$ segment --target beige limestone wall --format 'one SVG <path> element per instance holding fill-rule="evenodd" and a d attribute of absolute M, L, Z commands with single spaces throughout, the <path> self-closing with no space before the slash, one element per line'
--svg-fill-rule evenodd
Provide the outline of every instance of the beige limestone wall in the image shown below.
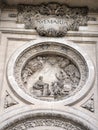
<path fill-rule="evenodd" d="M 93 118 L 95 122 L 93 122 L 95 126 L 96 125 L 98 128 L 98 122 L 97 124 L 98 118 L 98 73 L 98 67 L 97 69 L 98 64 L 98 13 L 93 13 L 88 15 L 95 16 L 97 19 L 97 21 L 92 22 L 90 21 L 88 22 L 88 26 L 84 26 L 79 28 L 79 31 L 69 31 L 65 37 L 62 39 L 70 41 L 78 45 L 83 50 L 87 53 L 93 63 L 95 67 L 95 71 L 96 75 L 95 76 L 95 80 L 94 84 L 92 88 L 86 96 L 78 102 L 70 106 L 52 106 L 52 108 L 50 106 L 46 106 L 45 104 L 42 106 L 37 106 L 29 103 L 20 98 L 15 92 L 13 92 L 9 85 L 7 81 L 6 72 L 7 65 L 10 57 L 13 53 L 18 48 L 23 45 L 32 40 L 36 40 L 40 38 L 40 39 L 44 39 L 44 37 L 40 37 L 36 32 L 36 31 L 31 29 L 29 30 L 24 29 L 24 25 L 22 24 L 18 24 L 17 21 L 17 17 L 9 17 L 9 15 L 13 14 L 17 14 L 17 10 L 16 9 L 12 10 L 5 9 L 1 12 L 0 17 L 1 15 L 0 24 L 0 115 L 4 115 L 6 113 L 13 111 L 17 109 L 21 109 L 22 108 L 27 109 L 24 107 L 29 107 L 33 109 L 46 109 L 48 108 L 56 110 L 63 111 L 73 111 L 77 113 L 79 113 L 79 112 L 92 118 L 91 121 Z M 93 100 L 94 106 L 93 106 L 94 111 L 91 111 L 87 109 L 82 107 L 82 105 L 90 99 L 93 94 L 94 98 Z M 8 107 L 4 107 L 6 106 L 6 91 L 9 93 L 11 102 L 13 102 L 15 103 Z M 95 120 L 96 118 L 96 122 Z"/>

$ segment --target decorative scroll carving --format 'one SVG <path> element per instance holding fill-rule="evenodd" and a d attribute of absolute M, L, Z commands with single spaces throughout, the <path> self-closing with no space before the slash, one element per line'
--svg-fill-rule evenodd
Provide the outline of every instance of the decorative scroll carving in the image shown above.
<path fill-rule="evenodd" d="M 62 37 L 60 36 L 65 36 L 66 32 L 70 30 L 77 31 L 79 28 L 79 26 L 85 26 L 89 20 L 95 20 L 93 17 L 93 19 L 88 17 L 88 8 L 86 7 L 80 7 L 73 8 L 63 4 L 53 3 L 47 3 L 49 4 L 34 5 L 19 5 L 18 8 L 18 20 L 17 18 L 18 23 L 24 23 L 26 29 L 36 29 L 36 31 L 40 34 L 38 35 L 45 36 L 51 36 L 55 37 L 57 36 Z"/>
<path fill-rule="evenodd" d="M 89 129 L 84 127 L 80 125 L 78 124 L 80 123 L 74 123 L 73 121 L 67 120 L 62 119 L 64 120 L 62 120 L 57 118 L 58 119 L 50 117 L 43 118 L 45 117 L 37 117 L 37 119 L 29 119 L 21 121 L 19 121 L 15 126 L 15 123 L 13 127 L 13 125 L 10 127 L 4 130 L 25 130 L 35 128 L 42 129 L 44 127 L 45 130 L 47 129 L 47 130 L 49 129 L 50 130 L 50 128 L 53 130 L 57 130 L 61 128 L 63 129 L 61 130 L 89 130 Z"/>
<path fill-rule="evenodd" d="M 96 111 L 94 109 L 94 95 L 92 95 L 89 100 L 85 102 L 82 106 L 84 108 L 91 112 L 92 112 Z"/>
<path fill-rule="evenodd" d="M 6 90 L 6 94 L 4 104 L 4 108 L 6 108 L 10 107 L 14 105 L 17 105 L 19 103 L 13 99 L 7 91 Z"/>

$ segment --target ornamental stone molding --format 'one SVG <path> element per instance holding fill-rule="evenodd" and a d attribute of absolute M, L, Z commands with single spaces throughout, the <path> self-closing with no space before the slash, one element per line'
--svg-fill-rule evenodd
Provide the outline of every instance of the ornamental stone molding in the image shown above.
<path fill-rule="evenodd" d="M 4 107 L 5 109 L 18 104 L 17 100 L 16 102 L 14 98 L 13 100 L 13 98 L 8 92 L 7 90 L 6 93 L 4 103 Z"/>
<path fill-rule="evenodd" d="M 67 130 L 65 129 L 70 130 L 70 129 L 77 130 L 89 130 L 89 129 L 84 127 L 77 123 L 75 123 L 72 121 L 61 119 L 58 117 L 58 118 L 51 114 L 48 115 L 48 114 L 44 116 L 44 113 L 42 113 L 43 116 L 34 117 L 34 119 L 30 118 L 28 119 L 24 119 L 24 122 L 22 119 L 22 122 L 20 121 L 21 122 L 15 125 L 12 125 L 12 126 L 5 129 L 3 130 L 40 130 L 38 129 L 45 130 L 51 130 L 49 129 L 55 130 L 59 130 L 57 129 L 63 130 Z"/>
<path fill-rule="evenodd" d="M 38 40 L 32 41 L 19 48 L 13 55 L 10 59 L 8 64 L 7 71 L 7 75 L 8 81 L 11 87 L 14 91 L 17 94 L 23 99 L 31 103 L 36 104 L 44 103 L 49 104 L 57 104 L 61 103 L 65 105 L 73 103 L 84 97 L 93 85 L 95 73 L 94 72 L 94 67 L 91 61 L 87 55 L 75 44 L 71 42 L 66 41 L 63 39 L 40 39 Z"/>
<path fill-rule="evenodd" d="M 54 114 L 48 114 L 43 113 L 39 114 L 39 116 L 37 115 L 33 117 L 29 118 L 26 119 L 26 117 L 23 121 L 23 119 L 19 122 L 8 127 L 9 128 L 2 129 L 5 130 L 41 130 L 39 129 L 44 130 L 52 130 L 50 129 L 55 130 L 59 130 L 57 129 L 62 130 L 67 130 L 65 129 L 70 130 L 70 129 L 75 130 L 90 130 L 89 128 L 83 127 L 84 126 L 80 124 L 70 120 L 66 119 L 63 119 L 65 118 L 59 116 L 59 117 Z"/>
<path fill-rule="evenodd" d="M 83 108 L 91 112 L 94 112 L 95 111 L 94 102 L 94 93 L 82 106 Z"/>
<path fill-rule="evenodd" d="M 36 29 L 39 35 L 43 36 L 54 37 L 61 37 L 66 35 L 67 31 L 71 30 L 72 31 L 77 31 L 79 28 L 79 26 L 85 26 L 89 20 L 95 20 L 95 18 L 88 17 L 88 11 L 89 11 L 87 7 L 70 7 L 64 4 L 54 3 L 43 4 L 45 3 L 38 5 L 18 5 L 18 13 L 17 22 L 25 24 L 25 28 L 28 29 Z"/>
<path fill-rule="evenodd" d="M 85 120 L 89 118 L 89 116 L 85 115 L 84 113 L 82 118 L 80 115 L 75 115 L 75 110 L 69 108 L 69 111 L 60 111 L 47 109 L 41 110 L 39 109 L 33 110 L 28 107 L 22 107 L 17 110 L 16 108 L 17 115 L 14 114 L 13 111 L 8 114 L 7 112 L 6 115 L 6 119 L 4 116 L 1 120 L 0 118 L 0 130 L 41 130 L 39 129 L 44 130 L 67 130 L 97 130 L 97 128 L 95 124 L 92 123 L 97 122 L 95 119 L 92 118 L 91 117 L 89 121 Z M 10 114 L 9 118 L 7 120 L 7 116 Z M 80 111 L 77 113 L 82 115 Z M 74 113 L 70 112 L 73 111 L 74 111 Z M 13 117 L 12 112 L 14 115 Z"/>

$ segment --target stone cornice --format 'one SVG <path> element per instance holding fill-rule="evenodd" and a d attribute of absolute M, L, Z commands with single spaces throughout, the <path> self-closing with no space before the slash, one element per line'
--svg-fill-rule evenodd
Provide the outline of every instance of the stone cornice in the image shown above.
<path fill-rule="evenodd" d="M 87 7 L 69 7 L 68 5 L 64 4 L 54 3 L 43 4 L 45 3 L 38 5 L 24 5 L 10 6 L 6 4 L 2 4 L 2 9 L 11 10 L 16 9 L 18 13 L 14 15 L 15 14 L 10 14 L 12 15 L 8 17 L 17 17 L 17 23 L 26 25 L 24 26 L 26 30 L 29 29 L 35 29 L 38 33 L 40 36 L 55 37 L 62 37 L 66 35 L 68 31 L 77 31 L 79 30 L 79 26 L 87 26 L 88 21 L 94 21 L 97 19 L 88 16 L 89 10 Z"/>
<path fill-rule="evenodd" d="M 61 37 L 66 35 L 67 31 L 78 31 L 80 25 L 81 26 L 86 26 L 88 21 L 93 21 L 96 19 L 94 18 L 88 17 L 88 15 L 89 9 L 86 7 L 69 7 L 69 6 L 65 4 L 53 3 L 49 3 L 47 4 L 33 5 L 19 5 L 18 8 L 18 20 L 17 18 L 18 23 L 24 23 L 26 29 L 35 29 L 39 34 L 39 35 L 43 36 L 54 37 Z"/>
<path fill-rule="evenodd" d="M 2 28 L 0 28 L 0 32 L 5 33 L 18 34 L 26 34 L 33 35 L 37 35 L 37 32 L 33 29 L 27 29 L 29 30 L 25 29 L 12 29 L 6 28 L 8 29 Z M 68 31 L 66 35 L 67 36 L 75 36 L 79 37 L 77 36 L 82 37 L 98 37 L 98 32 L 94 32 L 84 31 L 86 32 L 82 31 Z"/>
<path fill-rule="evenodd" d="M 0 0 L 0 8 L 5 9 L 10 9 L 17 8 L 17 7 L 19 4 L 20 3 L 16 4 L 11 5 L 13 4 L 9 4 L 5 1 L 7 0 Z M 94 13 L 98 13 L 98 8 L 92 7 L 91 9 L 88 5 L 89 11 L 89 12 Z M 58 4 L 62 3 L 64 5 L 66 3 L 62 2 L 58 2 Z M 27 3 L 26 5 L 25 1 L 23 5 L 26 6 L 27 6 Z M 30 6 L 32 6 L 32 4 L 28 4 L 29 7 Z M 79 7 L 80 6 L 73 6 L 75 9 L 75 7 Z M 41 2 L 39 2 L 40 4 L 38 5 L 41 5 Z M 36 5 L 38 4 L 33 4 Z M 47 2 L 46 1 L 46 3 L 47 3 Z M 42 4 L 43 4 L 43 3 L 42 2 Z M 80 7 L 80 8 L 81 8 L 82 7 Z"/>

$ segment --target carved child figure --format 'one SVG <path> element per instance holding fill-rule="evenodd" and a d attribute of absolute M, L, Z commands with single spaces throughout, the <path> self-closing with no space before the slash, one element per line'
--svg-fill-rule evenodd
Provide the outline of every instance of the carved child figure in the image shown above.
<path fill-rule="evenodd" d="M 59 73 L 60 74 L 56 74 L 56 78 L 61 81 L 63 81 L 66 77 L 66 75 L 63 71 L 62 69 Z"/>
<path fill-rule="evenodd" d="M 32 75 L 32 70 L 30 68 L 26 67 L 23 71 L 22 76 L 23 82 L 26 83 L 27 83 L 28 77 Z"/>
<path fill-rule="evenodd" d="M 61 92 L 60 87 L 58 83 L 59 82 L 55 82 L 51 85 L 53 85 L 53 91 L 55 100 L 56 99 L 60 96 L 60 90 Z"/>
<path fill-rule="evenodd" d="M 49 96 L 50 95 L 49 84 L 45 83 L 44 86 L 43 92 L 43 96 Z"/>

